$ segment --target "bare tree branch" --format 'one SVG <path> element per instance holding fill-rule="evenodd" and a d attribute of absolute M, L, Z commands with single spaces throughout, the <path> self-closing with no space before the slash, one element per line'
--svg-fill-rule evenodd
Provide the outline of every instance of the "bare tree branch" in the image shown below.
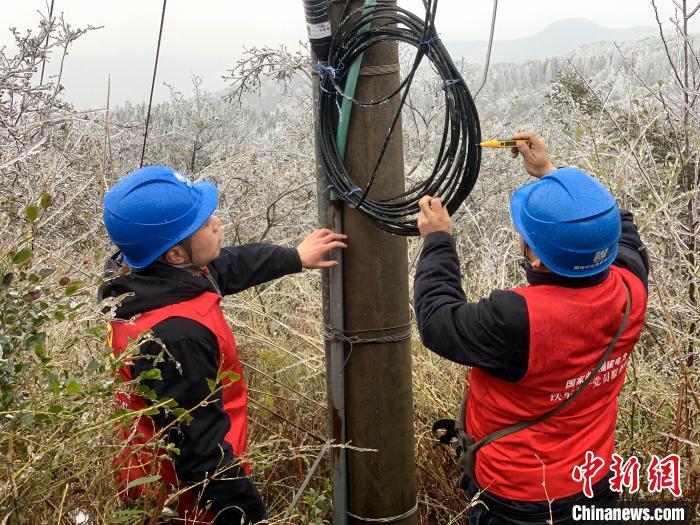
<path fill-rule="evenodd" d="M 674 61 L 666 40 L 661 21 L 659 15 L 655 0 L 650 0 L 653 7 L 655 14 L 656 21 L 659 29 L 659 33 L 665 49 L 669 64 L 672 68 L 679 86 L 683 86 L 683 82 L 679 72 Z"/>

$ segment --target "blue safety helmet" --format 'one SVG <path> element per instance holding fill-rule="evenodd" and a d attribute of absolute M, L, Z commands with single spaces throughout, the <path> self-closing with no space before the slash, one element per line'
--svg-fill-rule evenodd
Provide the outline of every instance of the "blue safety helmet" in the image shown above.
<path fill-rule="evenodd" d="M 171 168 L 163 166 L 150 166 L 139 169 L 128 175 L 115 184 L 104 197 L 104 224 L 111 239 L 122 252 L 126 263 L 134 269 L 144 268 L 173 246 L 185 239 L 202 227 L 218 206 L 218 191 L 212 182 L 206 181 L 194 183 Z"/>
<path fill-rule="evenodd" d="M 559 169 L 539 179 L 518 189 L 513 195 L 510 202 L 510 210 L 513 222 L 527 244 L 547 267 L 555 273 L 568 277 L 585 277 L 601 272 L 612 264 L 617 254 L 621 227 L 620 214 L 614 198 L 599 182 L 577 168 L 569 167 Z"/>

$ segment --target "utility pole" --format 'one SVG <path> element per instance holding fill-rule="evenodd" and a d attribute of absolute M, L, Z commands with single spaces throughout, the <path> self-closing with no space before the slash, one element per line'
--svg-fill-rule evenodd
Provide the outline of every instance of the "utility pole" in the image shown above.
<path fill-rule="evenodd" d="M 330 442 L 336 446 L 332 449 L 331 462 L 331 474 L 333 506 L 333 525 L 348 525 L 348 515 L 347 451 L 342 445 L 346 442 L 345 396 L 344 387 L 345 345 L 341 339 L 325 337 L 324 341 L 326 372 L 328 420 L 328 434 Z M 343 232 L 342 215 L 343 202 L 331 195 L 320 149 L 320 115 L 319 111 L 320 79 L 318 72 L 314 70 L 312 78 L 315 144 L 315 154 L 318 212 L 318 222 L 321 227 L 325 227 L 337 232 Z M 336 249 L 329 254 L 329 259 L 337 262 L 336 266 L 328 268 L 322 272 L 322 298 L 324 327 L 332 327 L 335 331 L 344 332 L 343 267 L 343 257 L 342 250 Z M 331 34 L 327 0 L 304 0 L 304 7 L 311 45 L 310 47 L 312 62 L 325 61 L 330 43 Z"/>
<path fill-rule="evenodd" d="M 324 340 L 325 353 L 328 417 L 328 437 L 334 445 L 341 445 L 346 442 L 345 398 L 344 387 L 345 345 L 341 340 Z M 337 232 L 343 232 L 342 215 L 342 202 L 338 200 L 329 200 L 328 183 L 318 146 L 319 140 L 318 107 L 319 75 L 314 71 L 312 84 L 314 108 L 314 120 L 316 147 L 315 153 L 319 225 Z M 342 331 L 344 326 L 343 303 L 343 252 L 335 248 L 328 259 L 338 261 L 337 266 L 326 269 L 322 274 L 322 296 L 324 325 Z M 347 451 L 341 447 L 333 447 L 332 452 L 331 463 L 331 478 L 333 489 L 334 516 L 333 525 L 347 525 L 348 496 L 347 473 Z"/>
<path fill-rule="evenodd" d="M 365 342 L 345 343 L 345 362 L 344 366 L 346 438 L 353 448 L 376 449 L 376 452 L 347 450 L 348 501 L 348 523 L 359 524 L 384 518 L 406 517 L 390 521 L 400 525 L 416 524 L 416 489 L 415 474 L 407 247 L 406 238 L 391 235 L 374 226 L 355 210 L 342 206 L 342 225 L 348 237 L 348 247 L 343 254 L 343 302 L 345 335 Z M 367 108 L 355 106 L 350 120 L 345 165 L 359 188 L 366 185 L 400 100 L 398 96 L 387 103 Z M 355 97 L 361 100 L 376 100 L 396 90 L 400 83 L 398 67 L 398 45 L 394 42 L 383 42 L 365 51 L 362 66 L 366 74 L 361 73 Z M 404 190 L 402 130 L 399 122 L 390 141 L 370 195 L 374 199 L 396 195 Z M 344 3 L 332 0 L 330 6 L 332 27 L 337 27 Z M 353 2 L 353 9 L 361 7 L 362 2 Z M 371 75 L 373 71 L 395 71 Z M 368 69 L 374 66 L 388 67 Z"/>

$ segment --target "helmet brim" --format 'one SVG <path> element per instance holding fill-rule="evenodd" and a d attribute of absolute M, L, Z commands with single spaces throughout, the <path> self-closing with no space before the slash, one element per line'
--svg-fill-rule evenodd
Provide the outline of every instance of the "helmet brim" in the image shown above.
<path fill-rule="evenodd" d="M 181 238 L 174 242 L 173 246 L 179 242 L 193 234 L 203 226 L 218 207 L 218 192 L 214 183 L 210 181 L 205 180 L 192 185 L 202 194 L 202 203 L 196 219 L 189 228 L 182 233 Z"/>
<path fill-rule="evenodd" d="M 531 192 L 535 189 L 536 181 L 535 181 L 522 186 L 515 191 L 511 197 L 510 202 L 510 210 L 511 218 L 516 228 L 527 244 L 532 248 L 532 241 L 525 228 L 522 219 L 522 212 L 526 202 Z"/>

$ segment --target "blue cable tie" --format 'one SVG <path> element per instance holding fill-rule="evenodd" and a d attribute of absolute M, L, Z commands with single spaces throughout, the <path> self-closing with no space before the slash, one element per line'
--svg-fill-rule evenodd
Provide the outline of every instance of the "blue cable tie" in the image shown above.
<path fill-rule="evenodd" d="M 427 46 L 427 50 L 426 54 L 430 54 L 432 52 L 432 48 L 431 45 L 439 41 L 440 37 L 437 35 L 425 41 L 420 42 L 421 47 L 422 46 Z"/>
<path fill-rule="evenodd" d="M 334 79 L 338 78 L 338 70 L 330 65 L 325 64 L 321 62 L 315 62 L 310 60 L 310 63 L 313 69 L 317 71 L 322 78 L 329 76 Z"/>
<path fill-rule="evenodd" d="M 444 82 L 442 87 L 435 92 L 434 97 L 434 102 L 432 107 L 434 111 L 438 111 L 441 93 L 446 92 L 446 90 L 449 86 L 462 82 L 458 79 L 448 79 L 444 81 Z"/>
<path fill-rule="evenodd" d="M 356 186 L 354 186 L 347 195 L 348 196 L 350 196 L 354 194 L 354 193 L 361 192 L 362 190 L 360 187 Z"/>
<path fill-rule="evenodd" d="M 420 42 L 420 45 L 427 45 L 429 46 L 434 43 L 440 40 L 439 34 L 425 41 Z"/>

